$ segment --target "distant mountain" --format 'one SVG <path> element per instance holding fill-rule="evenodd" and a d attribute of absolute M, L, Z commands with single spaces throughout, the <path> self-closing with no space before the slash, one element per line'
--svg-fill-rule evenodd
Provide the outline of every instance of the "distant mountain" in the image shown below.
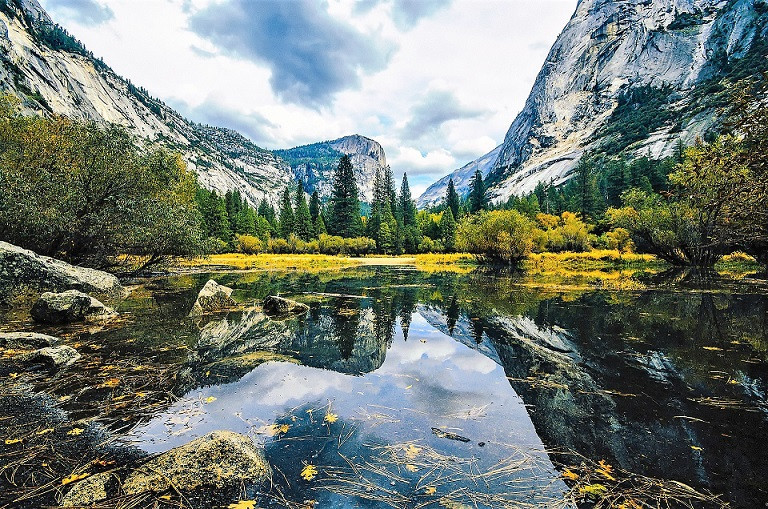
<path fill-rule="evenodd" d="M 434 183 L 417 199 L 417 207 L 421 209 L 435 206 L 441 204 L 445 198 L 448 184 L 450 179 L 453 179 L 455 188 L 458 194 L 463 198 L 469 195 L 470 187 L 470 181 L 478 168 L 485 179 L 493 167 L 501 150 L 501 146 L 498 146 L 490 152 L 476 160 L 469 163 Z"/>
<path fill-rule="evenodd" d="M 661 157 L 671 154 L 680 140 L 687 144 L 717 131 L 721 121 L 720 114 L 731 93 L 728 87 L 736 81 L 768 70 L 768 5 L 765 0 L 627 0 L 620 2 L 601 0 L 580 0 L 573 16 L 553 46 L 539 74 L 524 108 L 511 125 L 488 177 L 490 197 L 496 201 L 505 200 L 511 195 L 529 193 L 540 182 L 560 184 L 569 179 L 579 159 L 588 150 L 612 155 L 623 153 Z"/>
<path fill-rule="evenodd" d="M 116 74 L 101 60 L 97 59 L 79 42 L 54 23 L 36 0 L 0 0 L 0 89 L 13 92 L 23 99 L 25 111 L 46 114 L 55 113 L 77 118 L 123 125 L 141 138 L 181 152 L 192 170 L 197 172 L 201 184 L 222 193 L 237 188 L 255 206 L 264 196 L 276 203 L 281 189 L 294 180 L 289 165 L 271 152 L 258 147 L 235 131 L 190 122 L 161 101 L 150 96 L 148 92 Z"/>
<path fill-rule="evenodd" d="M 274 153 L 286 161 L 291 167 L 295 179 L 304 183 L 305 190 L 310 193 L 316 190 L 322 199 L 330 196 L 332 188 L 333 173 L 338 165 L 339 159 L 342 155 L 349 155 L 352 161 L 358 186 L 361 194 L 360 199 L 368 202 L 372 201 L 373 182 L 376 171 L 387 166 L 386 157 L 383 149 L 378 142 L 360 135 L 353 135 L 334 140 L 297 147 L 286 150 L 278 150 Z"/>

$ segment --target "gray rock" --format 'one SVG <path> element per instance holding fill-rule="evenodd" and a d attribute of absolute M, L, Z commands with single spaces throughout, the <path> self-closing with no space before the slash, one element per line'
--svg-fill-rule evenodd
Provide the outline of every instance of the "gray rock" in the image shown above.
<path fill-rule="evenodd" d="M 307 312 L 310 308 L 305 304 L 288 299 L 276 296 L 267 296 L 264 301 L 263 305 L 263 309 L 266 314 L 271 316 L 291 314 L 299 314 Z"/>
<path fill-rule="evenodd" d="M 45 292 L 32 307 L 31 314 L 33 319 L 38 322 L 48 324 L 59 324 L 83 321 L 87 319 L 106 318 L 116 314 L 113 310 L 94 298 L 77 290 L 70 290 L 60 293 Z"/>
<path fill-rule="evenodd" d="M 220 311 L 236 305 L 235 301 L 231 297 L 233 290 L 227 286 L 220 285 L 213 280 L 209 280 L 200 292 L 189 314 L 190 317 L 197 316 L 212 312 Z"/>
<path fill-rule="evenodd" d="M 272 472 L 262 449 L 256 446 L 249 437 L 229 431 L 214 431 L 189 443 L 166 452 L 149 461 L 129 474 L 125 480 L 122 487 L 125 494 L 130 495 L 149 491 L 160 492 L 172 488 L 180 490 L 192 490 L 203 486 L 221 488 L 235 486 L 245 483 L 260 484 L 271 478 Z"/>
<path fill-rule="evenodd" d="M 60 339 L 49 335 L 26 332 L 13 332 L 9 333 L 0 333 L 0 347 L 16 349 L 23 348 L 39 349 L 45 347 L 53 346 L 60 342 Z"/>
<path fill-rule="evenodd" d="M 7 300 L 18 292 L 25 290 L 59 292 L 70 289 L 74 289 L 108 298 L 118 298 L 123 296 L 124 290 L 115 276 L 102 271 L 92 269 L 73 266 L 64 262 L 40 255 L 5 242 L 0 241 L 0 300 Z"/>
<path fill-rule="evenodd" d="M 104 472 L 90 476 L 81 481 L 77 482 L 72 488 L 64 497 L 61 502 L 61 507 L 75 507 L 90 506 L 107 498 L 107 485 L 112 477 L 112 473 Z"/>
<path fill-rule="evenodd" d="M 81 355 L 72 347 L 64 345 L 45 347 L 34 351 L 30 353 L 19 356 L 21 361 L 31 363 L 40 363 L 44 364 L 50 368 L 60 369 L 69 366 L 81 358 Z"/>

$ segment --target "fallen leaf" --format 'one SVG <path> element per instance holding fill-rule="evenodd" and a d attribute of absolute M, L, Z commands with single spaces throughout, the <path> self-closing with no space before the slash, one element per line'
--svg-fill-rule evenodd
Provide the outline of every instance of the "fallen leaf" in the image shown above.
<path fill-rule="evenodd" d="M 723 349 L 718 347 L 704 346 L 706 347 L 701 347 L 704 349 L 710 351 L 723 351 Z"/>
<path fill-rule="evenodd" d="M 18 439 L 7 439 L 5 440 L 5 444 L 8 445 L 19 443 L 23 441 L 22 437 Z"/>
<path fill-rule="evenodd" d="M 338 415 L 333 413 L 329 412 L 325 414 L 324 421 L 326 423 L 332 424 L 338 421 Z"/>
<path fill-rule="evenodd" d="M 170 496 L 172 495 L 163 495 L 159 497 L 160 499 L 170 501 L 172 497 Z"/>
<path fill-rule="evenodd" d="M 67 435 L 73 436 L 77 436 L 82 434 L 84 430 L 83 428 L 74 428 L 68 432 L 67 431 Z"/>
<path fill-rule="evenodd" d="M 101 383 L 98 387 L 101 388 L 112 388 L 116 387 L 120 384 L 120 380 L 117 378 L 111 378 Z"/>
<path fill-rule="evenodd" d="M 409 385 L 404 388 L 407 390 L 408 390 L 412 388 L 412 385 Z"/>
<path fill-rule="evenodd" d="M 35 433 L 37 435 L 42 435 L 50 433 L 54 431 L 54 428 L 48 428 L 44 429 Z"/>
<path fill-rule="evenodd" d="M 90 473 L 85 472 L 87 473 L 79 474 L 73 474 L 63 479 L 61 483 L 63 487 L 63 485 L 67 485 L 74 482 L 84 479 L 90 476 Z"/>
<path fill-rule="evenodd" d="M 300 475 L 304 480 L 309 481 L 313 480 L 316 476 L 318 472 L 316 467 L 308 463 L 302 470 Z"/>
<path fill-rule="evenodd" d="M 252 500 L 241 500 L 241 501 L 229 505 L 227 509 L 255 509 L 255 506 L 256 502 Z"/>
<path fill-rule="evenodd" d="M 612 474 L 612 469 L 614 468 L 603 460 L 599 460 L 599 468 L 596 469 L 596 472 L 602 475 L 606 479 L 613 481 L 616 481 L 615 477 Z"/>
<path fill-rule="evenodd" d="M 405 468 L 410 472 L 417 472 L 419 468 L 412 464 L 406 464 Z"/>
<path fill-rule="evenodd" d="M 436 488 L 431 486 L 425 488 L 424 493 L 427 495 L 434 495 L 436 492 Z"/>
<path fill-rule="evenodd" d="M 406 458 L 411 459 L 415 458 L 420 452 L 421 448 L 417 447 L 412 444 L 410 444 L 405 450 L 405 454 Z"/>
<path fill-rule="evenodd" d="M 579 477 L 579 475 L 573 472 L 569 469 L 565 469 L 565 470 L 562 474 L 562 478 L 569 480 L 577 480 Z"/>
<path fill-rule="evenodd" d="M 586 494 L 598 498 L 607 493 L 608 489 L 604 485 L 600 484 L 592 484 L 585 486 L 578 488 L 582 494 Z"/>
<path fill-rule="evenodd" d="M 702 451 L 703 449 L 703 448 L 696 446 L 691 446 L 691 450 L 692 449 L 696 451 Z"/>
<path fill-rule="evenodd" d="M 213 396 L 209 396 L 203 401 L 207 404 L 209 404 L 217 400 L 217 398 Z"/>

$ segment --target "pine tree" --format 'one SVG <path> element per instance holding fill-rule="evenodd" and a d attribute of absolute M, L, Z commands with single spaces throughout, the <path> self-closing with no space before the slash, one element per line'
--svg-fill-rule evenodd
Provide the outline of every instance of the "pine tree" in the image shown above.
<path fill-rule="evenodd" d="M 286 187 L 283 194 L 281 201 L 279 223 L 279 233 L 282 238 L 288 239 L 291 234 L 294 233 L 294 215 L 291 200 L 291 195 L 289 187 Z"/>
<path fill-rule="evenodd" d="M 327 225 L 331 233 L 345 238 L 358 237 L 362 232 L 362 224 L 358 191 L 351 161 L 348 155 L 343 155 L 340 160 L 334 175 L 331 203 L 331 216 Z"/>
<path fill-rule="evenodd" d="M 385 202 L 384 180 L 381 168 L 377 168 L 374 177 L 372 200 L 370 206 L 370 211 L 368 219 L 366 223 L 366 235 L 377 243 L 377 251 L 382 252 L 378 248 L 380 244 L 380 232 L 382 219 L 383 209 Z"/>
<path fill-rule="evenodd" d="M 316 189 L 311 195 L 309 204 L 309 208 L 311 219 L 314 225 L 317 219 L 321 212 L 321 206 L 319 196 Z"/>
<path fill-rule="evenodd" d="M 322 214 L 319 214 L 314 222 L 314 230 L 317 237 L 324 234 L 327 234 L 327 230 L 325 224 Z"/>
<path fill-rule="evenodd" d="M 450 208 L 446 208 L 442 215 L 439 225 L 440 225 L 440 235 L 446 252 L 452 252 L 455 246 L 456 230 L 456 223 Z"/>
<path fill-rule="evenodd" d="M 402 218 L 402 227 L 401 236 L 402 247 L 405 252 L 411 254 L 417 252 L 419 241 L 419 232 L 416 217 L 416 206 L 412 198 L 406 173 L 404 174 L 399 198 L 400 202 L 400 214 Z"/>
<path fill-rule="evenodd" d="M 266 219 L 270 223 L 274 221 L 275 217 L 275 211 L 272 205 L 264 197 L 259 204 L 258 209 L 258 215 Z"/>
<path fill-rule="evenodd" d="M 576 193 L 574 197 L 575 201 L 575 210 L 581 213 L 582 217 L 586 219 L 594 220 L 598 214 L 600 206 L 601 198 L 598 188 L 596 170 L 592 163 L 582 158 L 577 166 L 574 181 L 575 189 Z"/>
<path fill-rule="evenodd" d="M 470 184 L 470 190 L 468 207 L 470 213 L 476 213 L 488 208 L 485 185 L 483 181 L 482 173 L 477 169 Z"/>
<path fill-rule="evenodd" d="M 225 201 L 216 194 L 215 191 L 209 191 L 201 188 L 197 191 L 196 196 L 197 207 L 202 217 L 202 229 L 205 235 L 210 238 L 217 238 L 226 242 L 230 241 L 231 233 L 226 208 Z"/>
<path fill-rule="evenodd" d="M 453 215 L 454 219 L 459 218 L 460 201 L 461 201 L 459 196 L 455 189 L 455 186 L 452 178 L 450 178 L 448 184 L 446 192 L 445 203 L 446 208 L 450 209 Z"/>
<path fill-rule="evenodd" d="M 309 206 L 308 207 L 302 182 L 298 182 L 295 197 L 295 206 L 294 225 L 293 232 L 300 238 L 306 242 L 315 236 L 314 231 L 314 226 L 312 222 Z"/>

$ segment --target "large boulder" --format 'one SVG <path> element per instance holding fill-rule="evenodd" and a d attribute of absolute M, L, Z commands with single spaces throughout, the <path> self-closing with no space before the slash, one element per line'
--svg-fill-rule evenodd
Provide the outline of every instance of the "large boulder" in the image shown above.
<path fill-rule="evenodd" d="M 70 289 L 75 289 L 106 298 L 118 298 L 123 296 L 124 290 L 115 276 L 102 271 L 86 268 L 73 266 L 65 262 L 48 257 L 39 255 L 31 251 L 0 241 L 0 302 L 7 301 L 17 292 L 30 291 L 42 291 L 59 292 Z"/>
<path fill-rule="evenodd" d="M 31 314 L 33 319 L 38 322 L 48 324 L 59 324 L 83 321 L 87 319 L 106 318 L 116 315 L 113 310 L 94 298 L 77 290 L 70 290 L 60 293 L 45 292 L 32 307 Z"/>
<path fill-rule="evenodd" d="M 114 475 L 108 472 L 104 472 L 90 476 L 81 481 L 77 482 L 64 497 L 61 502 L 61 507 L 77 507 L 90 506 L 107 498 L 107 487 Z"/>
<path fill-rule="evenodd" d="M 227 286 L 220 285 L 213 280 L 209 280 L 200 292 L 189 314 L 190 317 L 199 316 L 209 313 L 223 310 L 236 305 L 235 301 L 231 297 L 233 290 Z"/>
<path fill-rule="evenodd" d="M 58 346 L 45 347 L 23 355 L 19 356 L 21 361 L 33 364 L 43 364 L 47 367 L 53 369 L 60 369 L 69 366 L 81 358 L 81 355 L 72 347 L 64 345 L 56 345 Z"/>
<path fill-rule="evenodd" d="M 17 349 L 36 349 L 53 346 L 60 342 L 59 338 L 43 334 L 27 332 L 10 332 L 6 333 L 0 333 L 0 348 Z"/>
<path fill-rule="evenodd" d="M 256 446 L 249 437 L 229 431 L 214 431 L 187 444 L 173 449 L 149 461 L 129 474 L 121 487 L 127 496 L 148 491 L 161 492 L 171 488 L 178 490 L 192 490 L 203 487 L 227 488 L 244 484 L 260 484 L 271 478 L 272 472 L 262 449 Z"/>
<path fill-rule="evenodd" d="M 310 308 L 305 304 L 277 296 L 267 296 L 263 303 L 263 310 L 267 315 L 276 316 L 294 314 L 301 314 L 307 312 Z"/>

